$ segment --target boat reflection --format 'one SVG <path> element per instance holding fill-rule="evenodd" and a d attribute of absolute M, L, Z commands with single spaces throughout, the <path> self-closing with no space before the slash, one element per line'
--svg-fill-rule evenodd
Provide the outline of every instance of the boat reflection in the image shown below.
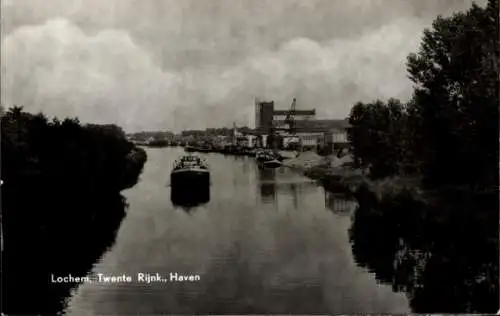
<path fill-rule="evenodd" d="M 258 184 L 261 198 L 264 203 L 268 203 L 276 201 L 276 169 L 258 168 Z"/>
<path fill-rule="evenodd" d="M 290 183 L 287 187 L 287 191 L 289 192 L 293 199 L 293 203 L 294 209 L 298 209 L 298 193 L 299 185 L 296 183 Z"/>
<path fill-rule="evenodd" d="M 356 210 L 357 204 L 355 200 L 350 199 L 343 194 L 328 192 L 327 190 L 325 193 L 325 207 L 329 209 L 336 214 L 345 216 L 350 215 Z"/>
<path fill-rule="evenodd" d="M 210 201 L 210 187 L 206 186 L 208 187 L 202 188 L 194 188 L 191 190 L 186 190 L 182 191 L 178 190 L 171 190 L 171 201 L 174 207 L 179 207 L 186 211 L 190 211 L 194 208 L 204 205 Z"/>

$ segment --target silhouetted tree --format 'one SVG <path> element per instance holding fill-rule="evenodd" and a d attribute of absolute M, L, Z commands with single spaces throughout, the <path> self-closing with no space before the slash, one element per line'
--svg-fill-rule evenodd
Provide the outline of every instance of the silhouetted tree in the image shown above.
<path fill-rule="evenodd" d="M 422 163 L 424 173 L 429 182 L 438 185 L 468 184 L 478 189 L 490 188 L 497 184 L 498 146 L 498 90 L 499 86 L 498 69 L 499 50 L 498 29 L 498 0 L 490 0 L 486 8 L 482 8 L 474 4 L 471 9 L 464 13 L 458 13 L 449 18 L 438 17 L 434 22 L 432 30 L 425 30 L 422 44 L 418 53 L 409 55 L 407 65 L 411 80 L 415 83 L 414 102 L 411 103 L 413 119 L 413 133 L 416 159 Z"/>
<path fill-rule="evenodd" d="M 110 244 L 124 214 L 124 200 L 119 194 L 121 190 L 135 185 L 147 158 L 146 153 L 129 142 L 121 128 L 113 125 L 83 125 L 75 118 L 68 118 L 61 121 L 56 118 L 50 120 L 43 114 L 34 115 L 23 111 L 22 107 L 12 107 L 1 117 L 1 177 L 4 182 L 2 186 L 2 222 L 4 248 L 2 252 L 3 312 L 10 314 L 55 314 L 62 306 L 63 298 L 74 284 L 57 285 L 50 283 L 50 274 L 59 275 L 84 275 L 95 261 Z M 26 291 L 36 293 L 26 304 Z"/>
<path fill-rule="evenodd" d="M 353 252 L 358 262 L 375 272 L 378 279 L 393 285 L 394 290 L 406 291 L 414 312 L 450 313 L 493 312 L 498 308 L 498 216 L 498 125 L 499 121 L 498 106 L 499 14 L 499 0 L 490 0 L 484 9 L 474 4 L 467 12 L 455 14 L 448 18 L 438 17 L 430 29 L 425 30 L 420 50 L 407 58 L 407 69 L 416 89 L 412 98 L 405 106 L 394 100 L 384 103 L 379 101 L 355 104 L 350 115 L 351 130 L 348 137 L 358 166 L 370 166 L 372 177 L 383 177 L 396 172 L 423 176 L 425 187 L 435 193 L 432 200 L 418 201 L 406 190 L 395 196 L 380 198 L 363 186 L 356 194 L 360 206 L 355 215 L 351 233 Z M 399 166 L 392 170 L 389 165 Z"/>
<path fill-rule="evenodd" d="M 372 176 L 381 177 L 399 172 L 423 174 L 426 184 L 433 187 L 452 186 L 467 186 L 473 190 L 491 190 L 498 182 L 498 90 L 499 86 L 498 65 L 500 47 L 498 37 L 498 0 L 490 0 L 485 9 L 474 4 L 466 13 L 458 13 L 448 18 L 439 17 L 435 20 L 431 29 L 426 29 L 418 53 L 409 55 L 407 62 L 408 73 L 415 86 L 414 97 L 404 106 L 398 100 L 390 100 L 386 103 L 379 101 L 366 104 L 358 103 L 353 106 L 349 120 L 352 126 L 349 137 L 356 164 L 361 167 L 371 166 Z"/>
<path fill-rule="evenodd" d="M 399 164 L 402 160 L 403 152 L 403 125 L 405 114 L 403 105 L 399 100 L 391 99 L 386 103 L 379 100 L 372 103 L 363 103 L 359 102 L 352 108 L 349 120 L 351 127 L 348 132 L 348 136 L 350 141 L 356 166 L 364 168 L 370 167 L 372 176 L 378 178 L 393 175 L 397 173 L 399 168 Z"/>

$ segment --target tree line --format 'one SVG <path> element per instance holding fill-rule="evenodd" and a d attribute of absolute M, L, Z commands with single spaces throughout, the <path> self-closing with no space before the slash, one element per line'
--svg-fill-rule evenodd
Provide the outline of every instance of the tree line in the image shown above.
<path fill-rule="evenodd" d="M 115 234 L 125 213 L 125 201 L 119 192 L 135 185 L 138 181 L 147 157 L 144 150 L 136 147 L 128 141 L 122 129 L 114 125 L 83 125 L 76 119 L 69 118 L 62 120 L 55 118 L 51 120 L 43 114 L 29 114 L 20 107 L 14 107 L 7 110 L 2 108 L 1 127 L 2 231 L 2 269 L 3 289 L 2 294 L 3 312 L 10 314 L 55 314 L 64 306 L 64 298 L 75 284 L 51 284 L 50 275 L 85 275 L 92 265 L 113 242 Z M 26 293 L 35 293 L 28 303 Z"/>
<path fill-rule="evenodd" d="M 25 185 L 43 179 L 44 183 L 66 190 L 69 184 L 74 187 L 76 192 L 95 193 L 119 192 L 134 185 L 137 181 L 147 157 L 143 150 L 134 146 L 127 138 L 123 130 L 115 125 L 101 125 L 91 124 L 83 125 L 75 118 L 67 118 L 61 121 L 57 118 L 50 120 L 43 114 L 31 114 L 23 111 L 22 107 L 12 107 L 1 118 L 2 138 L 2 179 L 8 185 L 6 188 Z"/>
<path fill-rule="evenodd" d="M 418 51 L 409 55 L 406 64 L 408 75 L 415 87 L 411 100 L 405 103 L 397 99 L 381 100 L 365 103 L 359 102 L 354 105 L 349 116 L 351 126 L 348 135 L 355 162 L 358 167 L 369 168 L 371 178 L 381 178 L 398 175 L 421 176 L 425 185 L 431 187 L 462 186 L 475 192 L 494 191 L 498 183 L 498 90 L 499 86 L 498 67 L 499 54 L 498 27 L 498 0 L 489 0 L 485 9 L 475 4 L 467 11 L 458 13 L 446 18 L 440 16 L 433 21 L 432 28 L 424 30 L 421 44 Z"/>

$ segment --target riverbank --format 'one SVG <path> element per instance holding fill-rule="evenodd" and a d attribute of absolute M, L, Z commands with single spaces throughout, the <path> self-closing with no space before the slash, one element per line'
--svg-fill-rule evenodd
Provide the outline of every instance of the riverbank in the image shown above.
<path fill-rule="evenodd" d="M 298 171 L 310 178 L 321 182 L 326 189 L 332 191 L 343 191 L 354 192 L 358 186 L 362 185 L 366 179 L 361 170 L 353 169 L 347 165 L 350 163 L 350 157 L 346 156 L 339 158 L 333 155 L 325 157 L 312 152 L 304 152 L 293 158 L 284 160 L 283 163 L 284 166 Z"/>
<path fill-rule="evenodd" d="M 55 315 L 65 306 L 65 298 L 77 283 L 52 284 L 50 275 L 63 276 L 67 275 L 84 276 L 107 248 L 113 244 L 116 233 L 126 213 L 127 204 L 120 191 L 134 186 L 138 181 L 147 158 L 146 152 L 128 141 L 120 128 L 114 125 L 82 125 L 76 119 L 50 120 L 42 114 L 34 115 L 24 112 L 19 108 L 12 108 L 1 118 L 2 166 L 2 255 L 3 259 L 2 272 L 4 288 L 2 292 L 3 310 L 6 314 L 30 314 Z M 33 297 L 26 297 L 27 292 L 38 293 Z"/>
<path fill-rule="evenodd" d="M 353 216 L 353 224 L 350 230 L 350 236 L 356 261 L 374 272 L 378 280 L 406 293 L 412 302 L 414 312 L 421 313 L 441 312 L 446 313 L 482 313 L 496 311 L 498 304 L 498 194 L 492 191 L 478 193 L 462 187 L 441 188 L 433 190 L 424 189 L 421 178 L 397 176 L 378 180 L 370 180 L 367 172 L 352 168 L 349 163 L 343 163 L 335 158 L 325 158 L 309 153 L 305 153 L 301 158 L 285 161 L 284 166 L 301 171 L 305 175 L 322 183 L 326 190 L 352 195 L 359 205 Z"/>
<path fill-rule="evenodd" d="M 417 200 L 423 200 L 428 197 L 421 188 L 421 179 L 417 177 L 408 177 L 398 176 L 377 180 L 371 180 L 368 176 L 368 170 L 363 170 L 352 167 L 352 159 L 349 155 L 345 155 L 339 158 L 333 155 L 325 157 L 320 156 L 313 152 L 305 152 L 294 158 L 283 161 L 284 166 L 301 172 L 309 178 L 319 181 L 327 190 L 337 192 L 342 192 L 354 195 L 362 187 L 366 188 L 376 196 L 377 200 L 381 200 L 385 198 L 393 198 L 404 192 L 408 192 Z"/>

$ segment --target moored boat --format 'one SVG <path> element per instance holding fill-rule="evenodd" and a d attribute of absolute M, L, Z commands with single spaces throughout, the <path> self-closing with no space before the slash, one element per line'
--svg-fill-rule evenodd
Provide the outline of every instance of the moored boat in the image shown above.
<path fill-rule="evenodd" d="M 278 159 L 279 157 L 273 151 L 269 150 L 258 150 L 255 155 L 257 162 L 264 162 Z"/>
<path fill-rule="evenodd" d="M 256 155 L 257 150 L 256 152 L 256 150 L 252 148 L 248 148 L 245 153 L 246 155 L 250 157 L 255 157 Z"/>
<path fill-rule="evenodd" d="M 259 162 L 263 162 L 269 160 L 270 160 L 268 156 L 269 156 L 267 152 L 264 150 L 260 150 L 256 151 L 255 157 L 258 163 Z"/>
<path fill-rule="evenodd" d="M 278 154 L 271 150 L 260 150 L 256 152 L 256 159 L 259 166 L 269 168 L 273 168 L 280 167 L 282 164 L 282 157 Z"/>
<path fill-rule="evenodd" d="M 276 168 L 281 166 L 282 164 L 282 163 L 278 158 L 262 162 L 262 165 L 267 168 Z"/>
<path fill-rule="evenodd" d="M 199 152 L 212 152 L 212 147 L 208 145 L 201 145 L 203 146 L 196 147 L 196 151 Z"/>

